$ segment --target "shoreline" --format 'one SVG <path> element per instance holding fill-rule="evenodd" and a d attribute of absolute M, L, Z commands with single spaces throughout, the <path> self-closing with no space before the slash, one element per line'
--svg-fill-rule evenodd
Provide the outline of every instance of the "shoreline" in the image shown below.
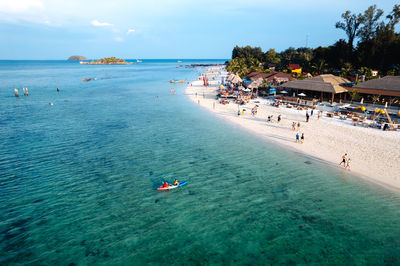
<path fill-rule="evenodd" d="M 324 162 L 343 171 L 348 171 L 339 165 L 342 154 L 347 153 L 351 159 L 351 173 L 356 175 L 363 179 L 388 189 L 400 192 L 400 164 L 396 158 L 400 158 L 400 132 L 384 132 L 376 129 L 351 126 L 351 122 L 347 123 L 323 116 L 318 120 L 316 111 L 309 122 L 305 122 L 305 111 L 286 108 L 277 108 L 270 105 L 266 99 L 258 98 L 245 105 L 240 105 L 240 110 L 246 109 L 245 114 L 237 117 L 238 105 L 230 103 L 226 105 L 220 104 L 216 99 L 217 82 L 212 82 L 208 88 L 204 87 L 201 80 L 194 80 L 186 88 L 186 93 L 190 100 L 221 118 L 226 122 L 233 123 L 258 136 L 285 148 Z M 301 144 L 295 142 L 295 136 L 297 132 L 305 134 L 305 143 Z M 300 130 L 292 131 L 291 122 L 301 122 Z M 252 117 L 250 109 L 259 104 L 257 116 Z M 266 115 L 273 115 L 274 121 L 266 123 Z M 282 115 L 282 120 L 279 124 L 276 119 L 278 115 Z"/>

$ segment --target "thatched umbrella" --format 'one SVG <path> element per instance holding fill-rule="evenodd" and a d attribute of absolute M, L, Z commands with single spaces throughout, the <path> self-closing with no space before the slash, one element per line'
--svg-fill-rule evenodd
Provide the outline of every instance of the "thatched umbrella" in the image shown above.
<path fill-rule="evenodd" d="M 257 91 L 256 95 L 258 95 L 258 89 L 261 85 L 263 83 L 263 79 L 262 78 L 258 78 L 258 79 L 252 81 L 247 87 L 253 90 L 253 89 L 257 89 Z"/>
<path fill-rule="evenodd" d="M 231 82 L 232 80 L 235 76 L 236 75 L 232 73 L 227 77 L 227 81 Z"/>
<path fill-rule="evenodd" d="M 240 83 L 243 81 L 238 75 L 234 75 L 236 76 L 230 81 L 235 84 Z"/>

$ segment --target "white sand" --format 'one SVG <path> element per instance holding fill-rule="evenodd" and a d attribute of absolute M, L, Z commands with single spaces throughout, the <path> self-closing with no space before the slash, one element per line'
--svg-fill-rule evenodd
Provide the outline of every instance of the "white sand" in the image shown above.
<path fill-rule="evenodd" d="M 342 121 L 337 118 L 329 118 L 324 115 L 318 121 L 317 116 L 318 111 L 314 111 L 314 115 L 310 117 L 310 121 L 305 123 L 305 111 L 300 111 L 283 107 L 279 109 L 268 104 L 267 100 L 261 99 L 253 100 L 248 104 L 239 108 L 246 109 L 245 115 L 237 116 L 238 105 L 231 103 L 223 106 L 215 99 L 217 87 L 204 87 L 201 80 L 196 80 L 187 87 L 186 92 L 191 100 L 202 107 L 206 108 L 226 120 L 237 124 L 248 130 L 260 135 L 266 139 L 293 149 L 299 152 L 321 159 L 347 171 L 339 166 L 343 154 L 347 153 L 351 161 L 351 171 L 376 183 L 400 191 L 400 132 L 386 131 L 358 126 L 353 126 L 350 121 Z M 296 131 L 292 130 L 291 123 L 300 121 L 300 136 L 303 132 L 305 136 L 304 144 L 295 143 Z M 257 115 L 253 118 L 250 109 L 257 104 L 259 106 Z M 267 123 L 267 115 L 273 115 L 273 122 Z M 277 124 L 277 118 L 280 113 L 282 118 L 281 122 Z M 254 101 L 261 101 L 255 104 Z"/>

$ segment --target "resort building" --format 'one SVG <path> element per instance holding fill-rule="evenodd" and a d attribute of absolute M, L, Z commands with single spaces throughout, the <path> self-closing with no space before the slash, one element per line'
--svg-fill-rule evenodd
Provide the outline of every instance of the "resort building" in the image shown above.
<path fill-rule="evenodd" d="M 299 64 L 289 64 L 287 68 L 291 70 L 293 74 L 294 73 L 300 74 L 302 73 L 302 69 Z"/>
<path fill-rule="evenodd" d="M 349 88 L 347 87 L 346 89 L 351 92 L 355 88 L 360 94 L 375 95 L 389 96 L 400 97 L 400 76 L 386 76 L 378 79 L 374 79 L 361 83 Z"/>
<path fill-rule="evenodd" d="M 309 98 L 319 98 L 321 101 L 326 100 L 335 101 L 335 97 L 339 101 L 343 99 L 342 94 L 348 92 L 342 85 L 351 82 L 346 79 L 330 74 L 326 74 L 303 80 L 295 80 L 285 83 L 280 86 L 281 89 L 292 92 L 296 94 L 303 93 Z"/>

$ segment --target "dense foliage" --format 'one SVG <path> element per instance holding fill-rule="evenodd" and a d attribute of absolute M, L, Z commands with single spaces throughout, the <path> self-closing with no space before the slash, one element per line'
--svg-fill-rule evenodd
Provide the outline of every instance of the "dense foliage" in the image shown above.
<path fill-rule="evenodd" d="M 335 25 L 336 28 L 343 30 L 346 34 L 347 40 L 340 39 L 332 45 L 327 47 L 318 47 L 314 49 L 304 47 L 296 49 L 291 47 L 279 53 L 273 49 L 263 52 L 261 48 L 248 46 L 244 47 L 234 47 L 232 54 L 232 60 L 228 62 L 227 70 L 238 73 L 242 78 L 251 72 L 256 71 L 264 72 L 269 71 L 269 67 L 273 65 L 279 70 L 286 71 L 288 64 L 298 64 L 302 67 L 303 71 L 316 74 L 323 73 L 338 73 L 343 76 L 347 76 L 355 73 L 364 74 L 367 78 L 371 78 L 372 74 L 371 70 L 377 70 L 383 75 L 400 75 L 400 34 L 395 32 L 395 26 L 400 22 L 400 5 L 395 5 L 390 13 L 385 18 L 382 10 L 373 5 L 362 13 L 358 14 L 353 14 L 350 10 L 343 13 L 340 20 Z"/>
<path fill-rule="evenodd" d="M 106 57 L 108 58 L 103 58 L 95 62 L 97 62 L 103 64 L 107 64 L 122 63 L 126 63 L 126 61 L 122 59 L 114 57 Z"/>

